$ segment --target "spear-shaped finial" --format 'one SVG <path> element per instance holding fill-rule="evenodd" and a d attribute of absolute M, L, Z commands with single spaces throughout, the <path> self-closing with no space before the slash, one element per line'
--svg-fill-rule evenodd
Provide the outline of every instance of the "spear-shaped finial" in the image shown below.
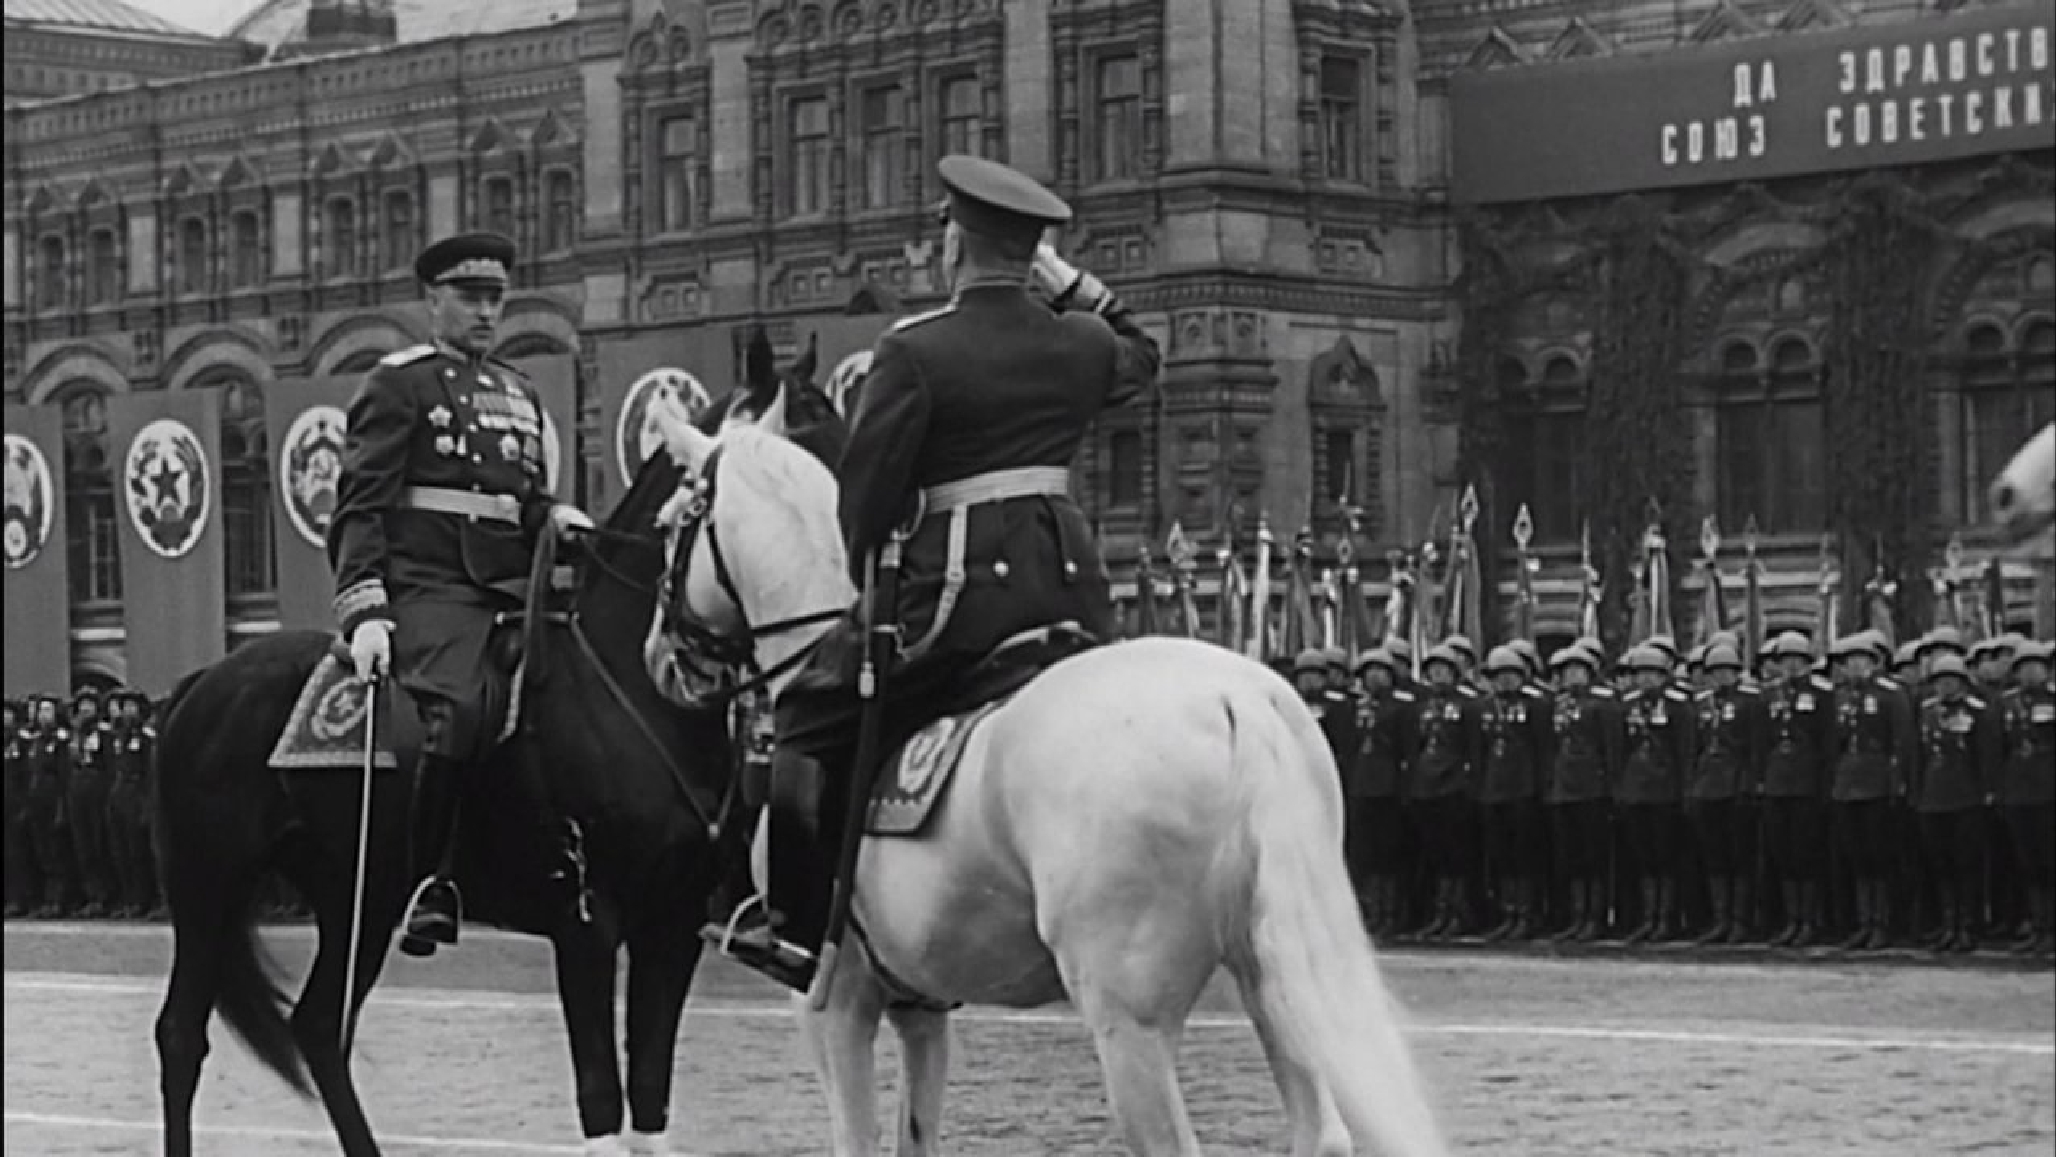
<path fill-rule="evenodd" d="M 1750 514 L 1744 529 L 1744 544 L 1747 555 L 1753 561 L 1756 555 L 1760 541 L 1760 531 L 1758 522 L 1754 514 Z"/>
<path fill-rule="evenodd" d="M 1709 514 L 1702 519 L 1700 535 L 1700 544 L 1703 558 L 1710 563 L 1716 559 L 1722 541 L 1715 515 Z"/>
<path fill-rule="evenodd" d="M 1511 530 L 1518 549 L 1523 553 L 1527 552 L 1535 530 L 1533 518 L 1528 504 L 1522 503 L 1519 508 Z"/>
<path fill-rule="evenodd" d="M 1468 538 L 1472 533 L 1474 525 L 1480 513 L 1480 504 L 1475 484 L 1468 484 L 1460 500 L 1458 510 L 1462 534 Z"/>
<path fill-rule="evenodd" d="M 1181 522 L 1174 520 L 1167 536 L 1165 545 L 1166 555 L 1172 566 L 1181 571 L 1190 571 L 1193 567 L 1195 559 L 1195 551 L 1183 531 Z"/>

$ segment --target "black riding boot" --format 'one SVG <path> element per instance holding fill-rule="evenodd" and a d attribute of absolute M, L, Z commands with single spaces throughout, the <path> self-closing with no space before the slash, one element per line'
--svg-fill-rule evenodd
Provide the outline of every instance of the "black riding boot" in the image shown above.
<path fill-rule="evenodd" d="M 768 822 L 769 864 L 768 894 L 744 902 L 726 923 L 712 923 L 702 929 L 702 937 L 739 962 L 797 991 L 806 992 L 812 983 L 832 901 L 836 852 L 830 834 L 840 834 L 820 821 L 825 798 L 825 776 L 818 760 L 783 752 L 777 756 Z"/>
<path fill-rule="evenodd" d="M 461 900 L 452 876 L 461 787 L 459 780 L 462 765 L 446 757 L 423 753 L 417 768 L 409 827 L 410 848 L 409 861 L 410 878 L 426 875 L 413 896 L 400 946 L 402 953 L 418 957 L 432 957 L 440 945 L 456 945 L 461 921 Z"/>
<path fill-rule="evenodd" d="M 1723 942 L 1733 929 L 1732 881 L 1725 877 L 1714 877 L 1709 882 L 1709 896 L 1713 921 L 1692 941 L 1695 946 L 1707 946 Z"/>

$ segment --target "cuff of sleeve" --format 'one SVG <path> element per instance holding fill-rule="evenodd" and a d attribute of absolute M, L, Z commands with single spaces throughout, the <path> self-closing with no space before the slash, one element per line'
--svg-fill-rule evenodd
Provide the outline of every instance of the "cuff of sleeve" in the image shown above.
<path fill-rule="evenodd" d="M 337 594 L 333 603 L 333 609 L 344 636 L 348 637 L 361 622 L 374 618 L 390 619 L 388 597 L 381 579 L 372 578 L 355 583 Z"/>

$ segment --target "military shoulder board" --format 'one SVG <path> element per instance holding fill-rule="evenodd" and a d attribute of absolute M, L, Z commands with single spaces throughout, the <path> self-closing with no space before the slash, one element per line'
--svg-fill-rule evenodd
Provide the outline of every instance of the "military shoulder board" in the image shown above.
<path fill-rule="evenodd" d="M 1987 709 L 1987 703 L 1980 697 L 1974 695 L 1970 695 L 1965 697 L 1964 701 L 1967 707 L 1974 711 L 1982 711 Z"/>
<path fill-rule="evenodd" d="M 1615 698 L 1616 694 L 1612 688 L 1604 685 L 1596 685 L 1589 688 L 1591 697 L 1610 699 Z"/>
<path fill-rule="evenodd" d="M 1699 700 L 1704 701 L 1711 701 L 1716 693 L 1710 689 L 1698 690 L 1694 697 Z"/>
<path fill-rule="evenodd" d="M 951 314 L 955 311 L 955 304 L 951 303 L 932 310 L 902 318 L 891 326 L 889 332 L 897 333 Z"/>
<path fill-rule="evenodd" d="M 1530 685 L 1522 687 L 1522 692 L 1523 696 L 1532 700 L 1544 700 L 1548 698 L 1547 694 L 1539 688 Z"/>
<path fill-rule="evenodd" d="M 1681 690 L 1675 688 L 1671 688 L 1664 691 L 1665 697 L 1678 702 L 1689 702 L 1691 698 L 1690 694 Z"/>
<path fill-rule="evenodd" d="M 1834 688 L 1832 681 L 1819 675 L 1811 675 L 1808 682 L 1815 690 L 1828 692 L 1832 692 Z"/>
<path fill-rule="evenodd" d="M 379 359 L 378 365 L 386 367 L 398 367 L 411 364 L 433 354 L 436 348 L 433 344 L 423 343 L 394 351 Z"/>
<path fill-rule="evenodd" d="M 1405 702 L 1410 703 L 1415 701 L 1415 696 L 1411 691 L 1402 688 L 1393 690 L 1391 697 L 1398 702 Z"/>
<path fill-rule="evenodd" d="M 1905 690 L 1905 685 L 1890 676 L 1884 675 L 1875 676 L 1875 680 L 1878 686 L 1891 690 Z"/>

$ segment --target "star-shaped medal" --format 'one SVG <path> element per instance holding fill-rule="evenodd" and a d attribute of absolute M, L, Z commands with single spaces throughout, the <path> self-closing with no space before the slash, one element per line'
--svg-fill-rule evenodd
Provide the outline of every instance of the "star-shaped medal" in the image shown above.
<path fill-rule="evenodd" d="M 452 420 L 452 414 L 448 408 L 439 404 L 430 411 L 428 417 L 432 425 L 440 429 L 448 427 Z"/>

